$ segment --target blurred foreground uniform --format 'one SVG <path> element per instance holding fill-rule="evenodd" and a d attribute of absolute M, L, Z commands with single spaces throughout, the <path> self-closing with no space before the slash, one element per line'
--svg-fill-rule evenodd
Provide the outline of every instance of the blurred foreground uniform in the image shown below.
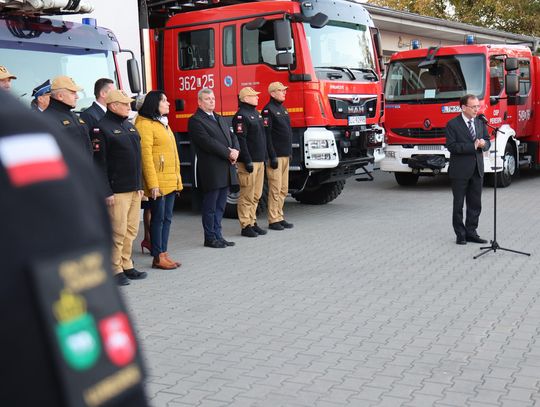
<path fill-rule="evenodd" d="M 3 107 L 0 112 L 0 212 L 2 228 L 0 251 L 2 258 L 0 294 L 0 350 L 3 375 L 0 384 L 1 406 L 44 406 L 69 407 L 108 406 L 147 407 L 143 386 L 144 373 L 139 349 L 123 303 L 112 281 L 110 270 L 110 254 L 111 242 L 108 216 L 104 203 L 104 197 L 89 162 L 73 140 L 56 135 L 42 118 L 26 109 L 6 92 L 0 92 L 0 103 Z"/>

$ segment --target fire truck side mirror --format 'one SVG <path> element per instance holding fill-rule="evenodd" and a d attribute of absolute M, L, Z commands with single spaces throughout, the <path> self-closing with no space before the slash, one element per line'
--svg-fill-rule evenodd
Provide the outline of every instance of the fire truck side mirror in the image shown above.
<path fill-rule="evenodd" d="M 280 53 L 276 55 L 276 64 L 279 66 L 287 66 L 287 67 L 293 64 L 293 57 L 292 53 L 288 52 L 283 52 L 285 53 Z"/>
<path fill-rule="evenodd" d="M 277 51 L 282 51 L 291 50 L 292 46 L 291 25 L 289 20 L 274 20 L 274 26 L 275 46 Z"/>
<path fill-rule="evenodd" d="M 127 61 L 127 67 L 128 77 L 130 88 L 132 92 L 137 94 L 141 93 L 141 85 L 139 72 L 139 68 L 137 60 L 132 58 Z"/>
<path fill-rule="evenodd" d="M 518 69 L 518 59 L 516 58 L 506 58 L 505 63 L 505 69 L 508 71 L 514 71 Z"/>
<path fill-rule="evenodd" d="M 509 96 L 514 96 L 518 94 L 519 92 L 519 78 L 517 74 L 513 73 L 510 73 L 506 75 L 505 86 L 506 94 Z"/>

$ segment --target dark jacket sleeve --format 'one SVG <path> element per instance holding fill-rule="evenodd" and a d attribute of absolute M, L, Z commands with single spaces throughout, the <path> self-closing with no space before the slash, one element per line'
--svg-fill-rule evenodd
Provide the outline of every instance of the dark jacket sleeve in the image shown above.
<path fill-rule="evenodd" d="M 198 118 L 192 116 L 188 122 L 188 129 L 191 139 L 195 146 L 209 153 L 217 156 L 225 160 L 228 160 L 230 152 L 226 146 L 214 139 L 208 132 L 208 131 Z"/>
<path fill-rule="evenodd" d="M 244 119 L 242 115 L 236 114 L 232 121 L 234 133 L 237 137 L 240 149 L 240 153 L 239 157 L 241 162 L 248 163 L 252 163 L 252 159 L 249 151 L 247 143 L 248 125 L 248 121 Z"/>
<path fill-rule="evenodd" d="M 263 120 L 265 131 L 268 159 L 272 160 L 278 157 L 277 156 L 273 145 L 272 134 L 272 113 L 269 108 L 265 108 L 262 112 Z"/>
<path fill-rule="evenodd" d="M 94 162 L 97 168 L 103 182 L 103 186 L 106 197 L 112 196 L 114 194 L 111 188 L 108 175 L 107 152 L 107 139 L 102 129 L 100 127 L 98 132 L 93 134 L 98 140 L 100 147 L 98 151 L 94 152 Z"/>

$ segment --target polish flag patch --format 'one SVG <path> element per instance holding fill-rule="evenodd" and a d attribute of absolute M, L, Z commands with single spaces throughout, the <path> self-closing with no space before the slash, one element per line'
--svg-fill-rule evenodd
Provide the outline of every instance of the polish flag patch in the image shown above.
<path fill-rule="evenodd" d="M 64 179 L 68 173 L 68 169 L 60 149 L 56 141 L 52 135 L 45 133 L 34 133 L 32 134 L 22 134 L 0 138 L 0 161 L 5 168 L 8 176 L 12 184 L 17 187 L 21 187 L 40 182 Z"/>

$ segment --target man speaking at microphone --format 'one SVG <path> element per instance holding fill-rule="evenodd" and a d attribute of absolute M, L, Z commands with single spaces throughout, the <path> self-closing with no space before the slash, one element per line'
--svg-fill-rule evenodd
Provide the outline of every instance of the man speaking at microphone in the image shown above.
<path fill-rule="evenodd" d="M 446 147 L 451 152 L 448 173 L 451 180 L 453 196 L 453 209 L 452 222 L 456 237 L 456 244 L 464 246 L 467 242 L 488 243 L 479 236 L 477 232 L 478 222 L 481 211 L 481 196 L 484 172 L 483 151 L 488 151 L 490 147 L 489 135 L 485 124 L 477 117 L 480 107 L 479 99 L 474 95 L 468 94 L 460 98 L 461 114 L 448 122 L 445 130 L 446 138 Z M 466 216 L 465 225 L 463 221 L 463 206 L 466 201 Z"/>

